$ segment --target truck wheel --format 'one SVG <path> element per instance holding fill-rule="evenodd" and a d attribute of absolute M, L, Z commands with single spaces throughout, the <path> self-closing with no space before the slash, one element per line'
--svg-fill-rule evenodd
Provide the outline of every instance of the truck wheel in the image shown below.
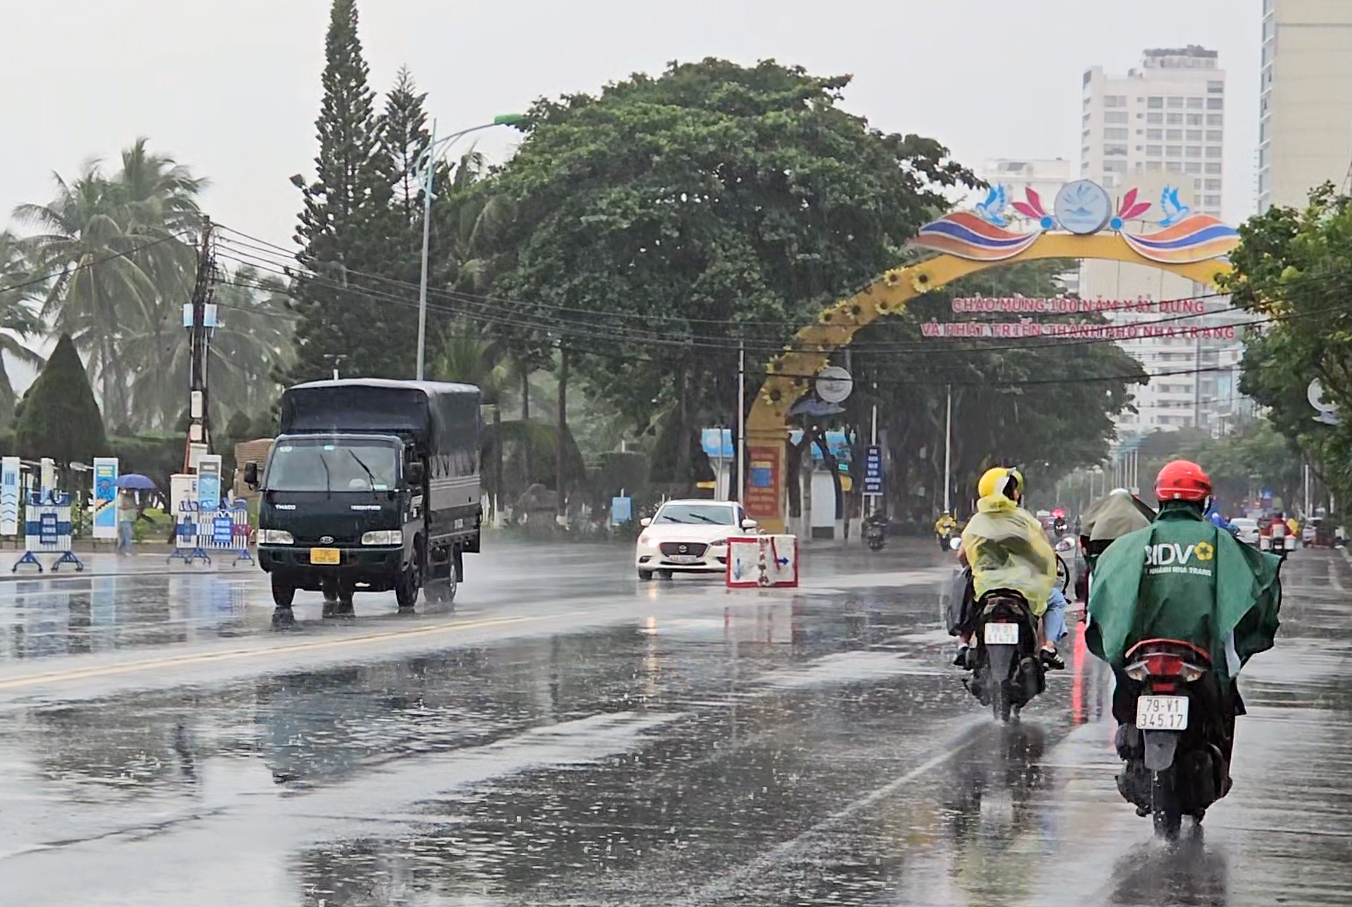
<path fill-rule="evenodd" d="M 396 600 L 401 611 L 409 611 L 413 610 L 417 602 L 420 590 L 421 572 L 421 567 L 415 556 L 415 560 L 408 569 L 401 573 L 396 581 L 395 588 Z"/>
<path fill-rule="evenodd" d="M 284 582 L 274 573 L 271 579 L 271 590 L 275 606 L 280 609 L 290 609 L 293 603 L 296 590 L 294 586 Z"/>

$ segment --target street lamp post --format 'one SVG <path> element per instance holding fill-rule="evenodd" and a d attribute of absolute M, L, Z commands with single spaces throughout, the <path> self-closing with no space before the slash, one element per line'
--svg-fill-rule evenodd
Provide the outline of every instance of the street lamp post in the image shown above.
<path fill-rule="evenodd" d="M 425 352 L 431 203 L 433 198 L 435 163 L 440 149 L 447 148 L 455 141 L 467 134 L 501 125 L 517 125 L 525 119 L 522 114 L 505 114 L 495 117 L 492 122 L 462 130 L 438 140 L 436 136 L 436 120 L 433 121 L 431 139 L 427 148 L 420 156 L 419 163 L 422 169 L 421 180 L 424 197 L 424 218 L 421 257 L 421 268 L 416 373 L 417 380 L 423 380 L 425 371 Z"/>

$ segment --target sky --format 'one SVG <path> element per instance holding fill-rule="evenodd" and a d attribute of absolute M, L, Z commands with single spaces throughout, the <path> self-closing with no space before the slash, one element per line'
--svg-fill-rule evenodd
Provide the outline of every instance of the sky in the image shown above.
<path fill-rule="evenodd" d="M 594 90 L 637 71 L 659 73 L 669 61 L 717 56 L 748 64 L 767 57 L 820 74 L 853 74 L 843 105 L 884 131 L 931 135 L 973 169 L 992 157 L 1064 157 L 1078 164 L 1082 73 L 1095 64 L 1114 74 L 1138 65 L 1143 48 L 1198 44 L 1217 50 L 1228 78 L 1225 216 L 1233 223 L 1253 213 L 1261 0 L 833 0 L 682 0 L 678 3 L 646 0 L 359 0 L 362 38 L 374 89 L 388 91 L 400 66 L 409 66 L 444 134 L 525 108 L 537 97 Z M 0 224 L 16 204 L 50 199 L 53 172 L 72 177 L 92 157 L 111 162 L 139 136 L 211 181 L 203 205 L 216 222 L 290 248 L 300 200 L 289 176 L 312 171 L 329 0 L 0 0 L 0 122 Z M 515 133 L 505 128 L 481 133 L 477 146 L 498 161 L 510 154 Z"/>

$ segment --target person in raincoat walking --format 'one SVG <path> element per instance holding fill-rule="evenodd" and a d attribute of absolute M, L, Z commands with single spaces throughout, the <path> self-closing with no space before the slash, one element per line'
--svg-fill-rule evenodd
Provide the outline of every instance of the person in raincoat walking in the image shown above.
<path fill-rule="evenodd" d="M 1232 749 L 1235 717 L 1245 712 L 1234 678 L 1251 656 L 1272 647 L 1279 623 L 1281 558 L 1243 544 L 1204 518 L 1211 496 L 1211 480 L 1197 464 L 1180 460 L 1165 465 L 1156 481 L 1159 512 L 1150 525 L 1116 539 L 1099 557 L 1089 598 L 1086 640 L 1089 650 L 1112 666 L 1117 679 L 1112 711 L 1119 724 L 1119 754 L 1125 759 L 1134 726 L 1136 701 L 1141 685 L 1125 676 L 1125 654 L 1138 643 L 1155 638 L 1186 641 L 1210 654 L 1212 698 L 1219 712 L 1219 737 L 1211 741 L 1220 749 L 1228 765 Z"/>

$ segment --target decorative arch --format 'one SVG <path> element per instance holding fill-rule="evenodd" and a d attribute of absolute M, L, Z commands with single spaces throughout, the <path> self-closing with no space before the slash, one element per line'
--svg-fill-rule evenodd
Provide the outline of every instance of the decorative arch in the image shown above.
<path fill-rule="evenodd" d="M 746 424 L 748 479 L 744 492 L 746 509 L 767 531 L 782 532 L 785 524 L 785 468 L 789 408 L 808 391 L 810 378 L 827 365 L 832 351 L 849 344 L 857 331 L 879 317 L 904 311 L 909 300 L 968 275 L 999 266 L 1026 261 L 1053 259 L 1104 260 L 1152 267 L 1213 287 L 1232 268 L 1223 257 L 1189 261 L 1162 261 L 1160 254 L 1150 259 L 1140 254 L 1141 239 L 1116 232 L 1085 235 L 1043 232 L 1025 241 L 1015 255 L 981 260 L 946 253 L 910 266 L 890 270 L 868 287 L 824 310 L 815 322 L 799 330 L 784 352 L 769 363 L 767 378 L 755 396 Z M 1228 235 L 1222 255 L 1237 242 L 1237 234 L 1227 226 Z M 940 247 L 940 242 L 923 242 L 930 247 Z"/>

